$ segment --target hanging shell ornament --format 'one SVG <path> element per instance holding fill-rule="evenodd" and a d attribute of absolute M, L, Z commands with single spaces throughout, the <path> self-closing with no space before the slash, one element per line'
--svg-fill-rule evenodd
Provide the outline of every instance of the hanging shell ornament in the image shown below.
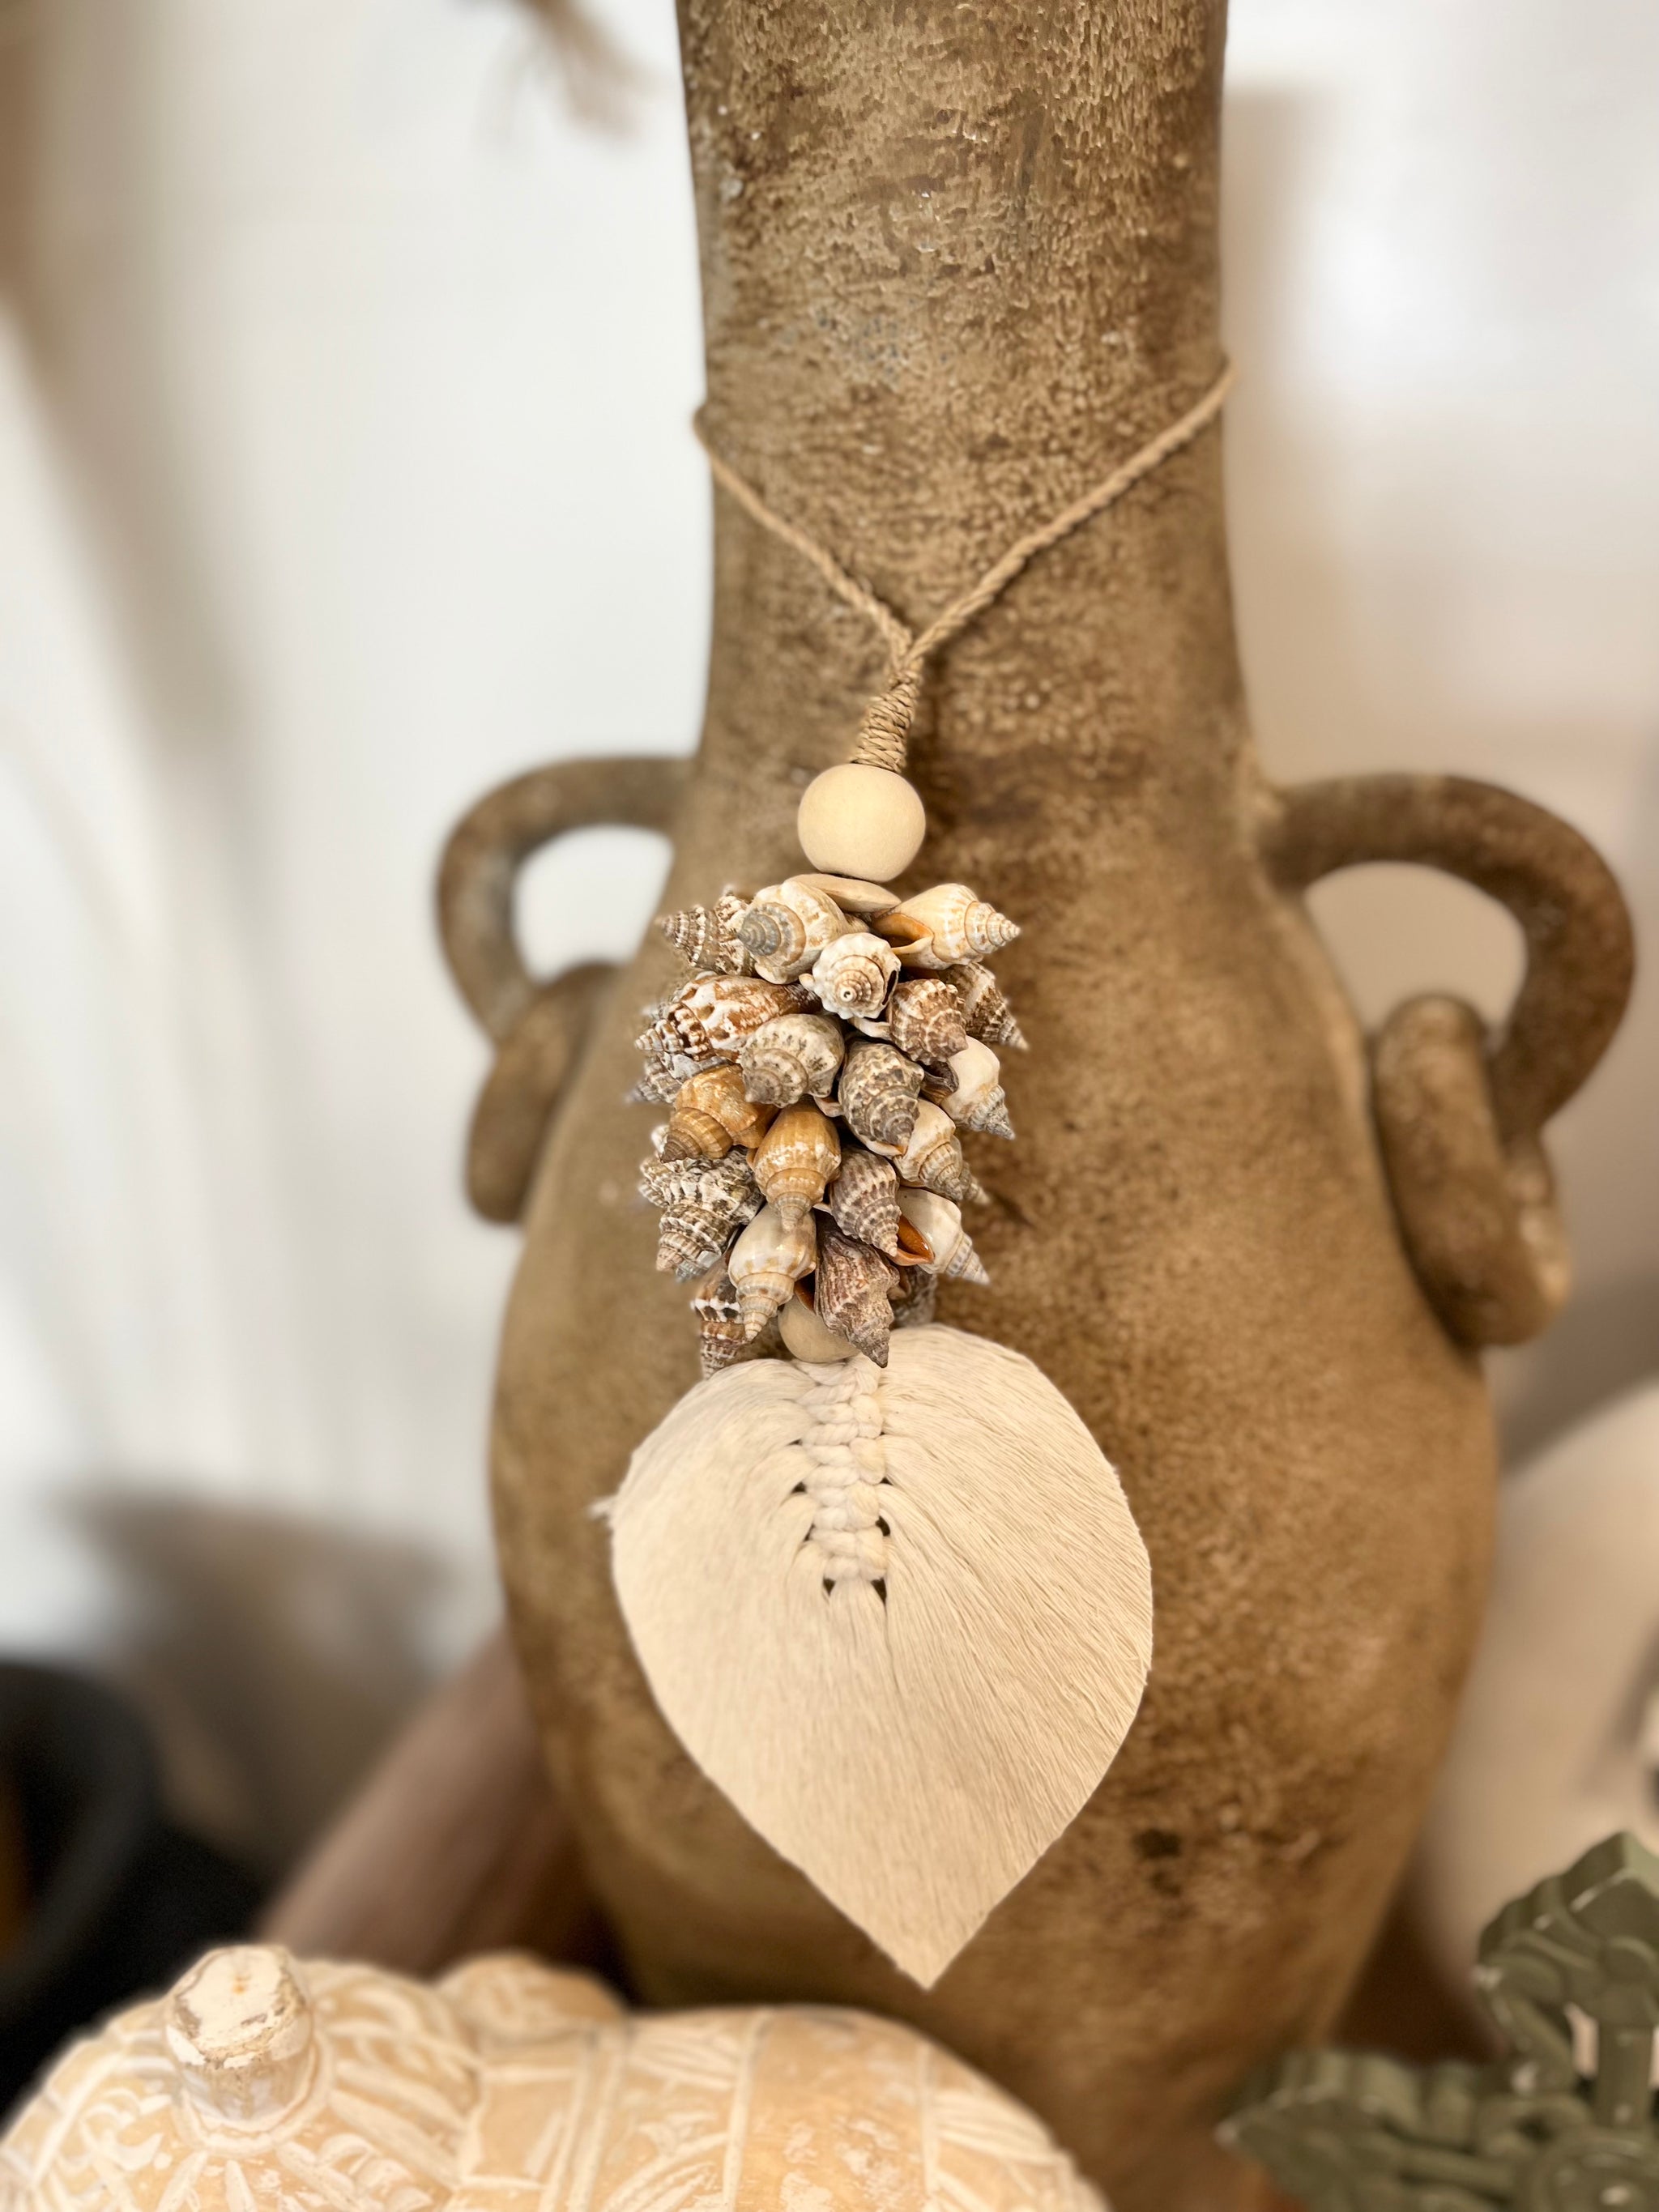
<path fill-rule="evenodd" d="M 1092 1793 L 1135 1715 L 1150 1661 L 1151 1571 L 1116 1476 L 1066 1401 L 1026 1358 L 933 1320 L 939 1285 L 989 1282 L 962 1209 L 982 1195 L 963 1146 L 1013 1135 L 998 1053 L 1025 1042 L 985 960 L 1016 937 L 1015 924 L 959 883 L 902 898 L 869 875 L 810 872 L 662 919 L 662 933 L 698 967 L 641 1036 L 647 1069 L 635 1094 L 670 1106 L 640 1188 L 661 1214 L 658 1266 L 690 1283 L 703 1376 L 638 1449 L 611 1512 L 614 1577 L 625 1620 L 659 1706 L 684 1747 L 761 1835 L 917 1980 L 930 1984 Z M 860 769 L 805 842 L 820 867 L 902 866 L 915 794 L 886 818 L 893 773 Z"/>

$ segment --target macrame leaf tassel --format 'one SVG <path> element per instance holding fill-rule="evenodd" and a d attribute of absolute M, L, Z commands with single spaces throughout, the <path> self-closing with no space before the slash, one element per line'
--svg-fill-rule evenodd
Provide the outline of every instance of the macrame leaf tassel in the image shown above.
<path fill-rule="evenodd" d="M 693 1759 L 763 1836 L 918 1982 L 929 1986 L 1091 1797 L 1138 1711 L 1151 1659 L 1152 1595 L 1148 1558 L 1116 1476 L 1071 1406 L 1029 1360 L 990 1341 L 933 1324 L 895 1333 L 885 1371 L 858 1355 L 835 1367 L 767 1360 L 729 1367 L 689 1393 L 639 1449 L 612 1509 L 614 1576 L 629 1630 L 660 1709 Z"/>

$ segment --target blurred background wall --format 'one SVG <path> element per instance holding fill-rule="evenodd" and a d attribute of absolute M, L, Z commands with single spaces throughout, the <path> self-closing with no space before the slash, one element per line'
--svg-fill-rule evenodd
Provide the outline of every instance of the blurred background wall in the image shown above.
<path fill-rule="evenodd" d="M 708 490 L 686 422 L 701 391 L 696 276 L 670 0 L 592 0 L 610 64 L 577 21 L 562 57 L 514 0 L 0 0 L 0 1650 L 80 1654 L 133 1685 L 163 1730 L 177 1798 L 201 1826 L 274 1866 L 336 1801 L 397 1714 L 494 1616 L 483 1461 L 494 1336 L 516 1240 L 469 1217 L 459 1194 L 459 1143 L 485 1054 L 441 971 L 428 910 L 445 829 L 488 784 L 550 757 L 695 743 L 706 626 Z M 1454 770 L 1510 783 L 1588 830 L 1620 872 L 1650 944 L 1659 914 L 1659 22 L 1650 1 L 1234 0 L 1227 125 L 1226 324 L 1244 375 L 1226 433 L 1241 633 L 1262 751 L 1285 777 L 1390 766 Z M 1659 992 L 1648 981 L 1610 1061 L 1556 1132 L 1582 1288 L 1553 1336 L 1495 1368 L 1516 1453 L 1659 1364 Z M 1519 967 L 1508 921 L 1443 880 L 1378 869 L 1322 890 L 1317 905 L 1364 1012 L 1427 985 L 1459 987 L 1496 1015 Z M 650 838 L 606 832 L 576 840 L 532 873 L 523 926 L 544 964 L 627 951 L 650 911 L 664 857 Z"/>

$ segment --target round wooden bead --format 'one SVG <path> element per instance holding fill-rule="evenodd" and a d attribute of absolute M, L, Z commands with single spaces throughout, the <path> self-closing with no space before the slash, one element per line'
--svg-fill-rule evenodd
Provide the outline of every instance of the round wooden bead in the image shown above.
<path fill-rule="evenodd" d="M 920 849 L 926 834 L 926 813 L 921 797 L 906 779 L 887 769 L 850 763 L 832 767 L 815 778 L 803 795 L 798 815 L 798 835 L 802 849 L 815 870 L 885 884 L 907 868 Z"/>
<path fill-rule="evenodd" d="M 794 1358 L 808 1363 L 821 1364 L 845 1361 L 854 1357 L 856 1348 L 848 1339 L 830 1329 L 801 1298 L 791 1296 L 779 1315 L 780 1327 L 784 1345 Z"/>

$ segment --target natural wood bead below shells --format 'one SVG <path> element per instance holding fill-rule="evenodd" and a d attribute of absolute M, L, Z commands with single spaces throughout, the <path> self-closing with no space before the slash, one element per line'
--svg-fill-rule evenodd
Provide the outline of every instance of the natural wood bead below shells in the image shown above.
<path fill-rule="evenodd" d="M 825 770 L 809 785 L 799 803 L 797 824 L 799 844 L 814 869 L 884 883 L 907 868 L 921 849 L 927 826 L 921 797 L 904 778 L 886 769 L 848 763 Z"/>
<path fill-rule="evenodd" d="M 779 1316 L 781 1334 L 786 1348 L 796 1360 L 816 1364 L 827 1364 L 852 1358 L 859 1348 L 845 1337 L 830 1329 L 802 1297 L 795 1296 L 787 1300 Z"/>

